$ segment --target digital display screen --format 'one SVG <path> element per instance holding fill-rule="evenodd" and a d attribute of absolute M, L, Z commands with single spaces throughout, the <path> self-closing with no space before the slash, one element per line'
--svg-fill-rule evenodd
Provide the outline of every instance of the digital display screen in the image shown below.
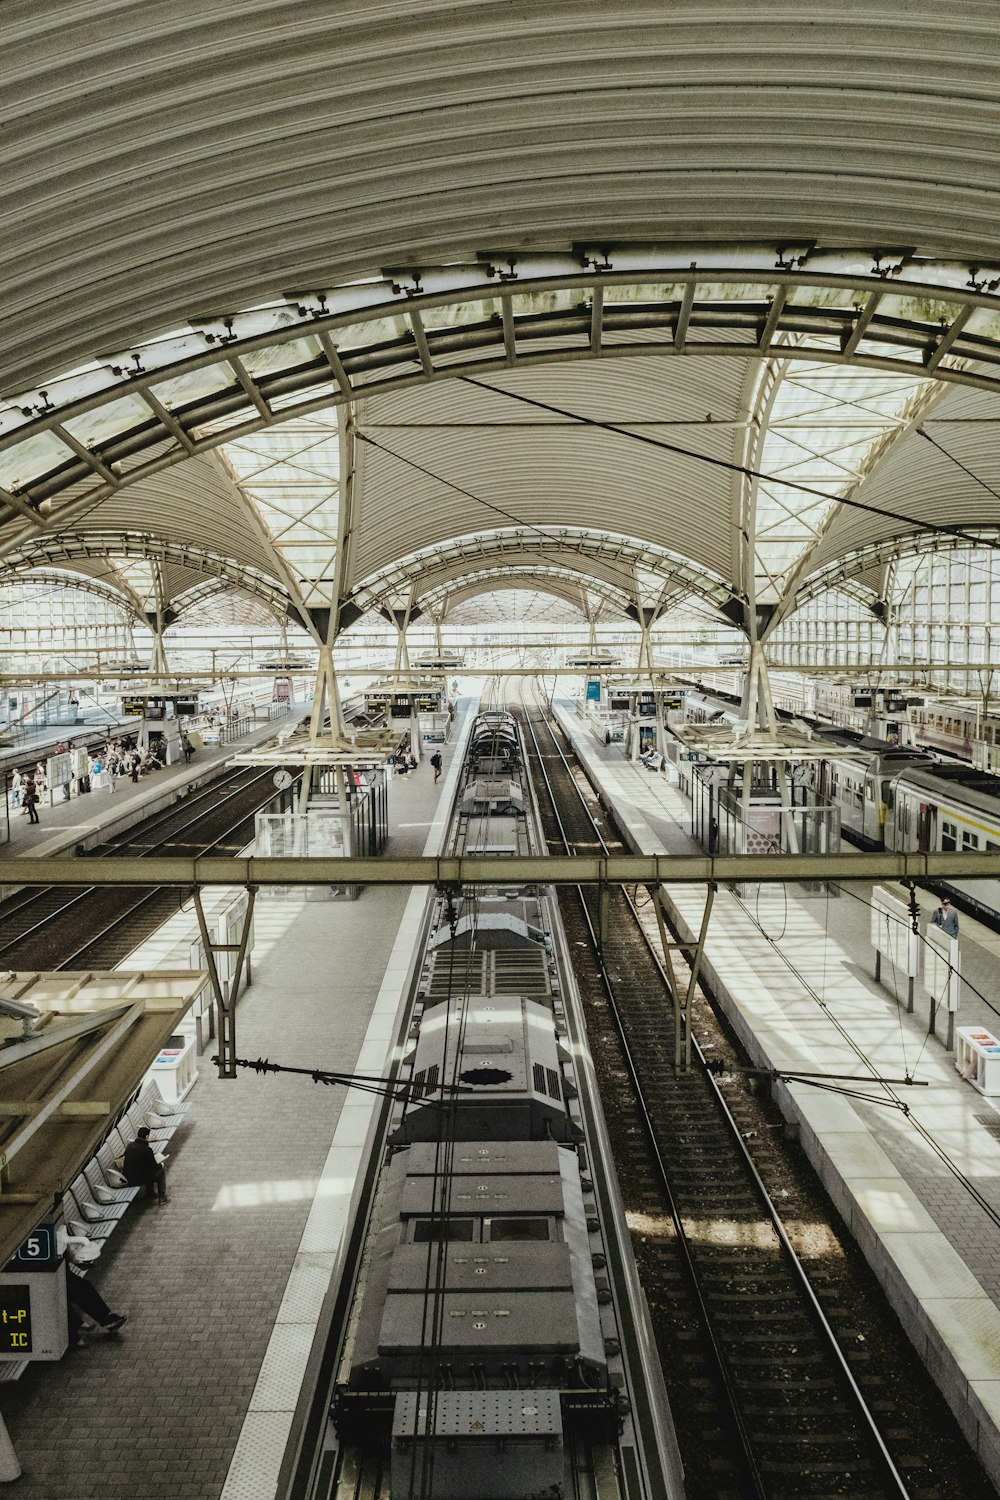
<path fill-rule="evenodd" d="M 122 716 L 133 716 L 156 720 L 162 720 L 165 715 L 165 702 L 163 698 L 136 698 L 124 699 L 122 705 Z"/>
<path fill-rule="evenodd" d="M 32 1349 L 30 1288 L 26 1285 L 0 1285 L 0 1358 L 6 1355 L 21 1356 L 30 1353 Z"/>

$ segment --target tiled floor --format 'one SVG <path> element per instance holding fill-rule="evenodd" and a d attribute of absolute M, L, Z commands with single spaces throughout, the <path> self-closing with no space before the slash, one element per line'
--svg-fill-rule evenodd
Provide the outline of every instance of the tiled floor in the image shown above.
<path fill-rule="evenodd" d="M 169 1205 L 136 1205 L 92 1274 L 113 1309 L 127 1311 L 130 1321 L 118 1336 L 99 1335 L 55 1366 L 35 1366 L 16 1387 L 0 1387 L 0 1406 L 25 1475 L 16 1488 L 21 1500 L 219 1500 L 344 1101 L 344 1093 L 297 1077 L 245 1075 L 220 1083 L 205 1054 L 187 1122 L 175 1137 L 168 1166 Z M 300 1066 L 354 1067 L 410 891 L 404 888 L 368 888 L 354 904 L 258 898 L 254 983 L 241 1000 L 237 1016 L 240 1051 Z M 392 853 L 421 852 L 446 783 L 435 789 L 428 764 L 391 786 Z"/>

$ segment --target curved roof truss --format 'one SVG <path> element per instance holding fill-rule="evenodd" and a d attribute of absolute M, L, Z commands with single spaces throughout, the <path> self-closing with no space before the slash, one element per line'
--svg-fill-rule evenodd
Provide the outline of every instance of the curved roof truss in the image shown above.
<path fill-rule="evenodd" d="M 33 568 L 29 571 L 21 570 L 0 576 L 0 587 L 31 585 L 43 586 L 88 594 L 146 624 L 146 617 L 135 601 L 114 586 L 79 573 L 64 572 L 53 569 Z"/>
<path fill-rule="evenodd" d="M 604 590 L 625 609 L 637 603 L 643 579 L 655 574 L 659 605 L 677 593 L 694 594 L 716 609 L 721 609 L 731 596 L 729 584 L 679 555 L 622 534 L 595 531 L 584 527 L 508 527 L 468 535 L 415 552 L 357 585 L 349 602 L 353 617 L 389 601 L 411 597 L 424 609 L 431 599 L 442 600 L 450 589 L 460 588 L 472 574 L 504 567 L 524 575 L 528 567 L 532 576 L 551 568 L 560 576 L 575 577 L 577 589 Z"/>
<path fill-rule="evenodd" d="M 838 559 L 810 577 L 808 581 L 795 595 L 794 607 L 784 618 L 790 617 L 796 609 L 831 588 L 849 589 L 858 574 L 889 566 L 905 559 L 932 553 L 972 550 L 974 544 L 969 538 L 974 534 L 971 528 L 965 536 L 942 535 L 938 532 L 915 532 L 888 542 L 873 542 Z M 983 545 L 990 547 L 995 545 L 998 530 L 981 530 Z M 875 594 L 869 590 L 867 602 L 875 602 Z"/>
<path fill-rule="evenodd" d="M 208 319 L 116 353 L 40 387 L 0 398 L 0 521 L 42 530 L 50 515 L 68 524 L 75 509 L 194 455 L 302 412 L 420 383 L 568 359 L 658 354 L 768 356 L 778 336 L 790 337 L 782 357 L 923 375 L 1000 392 L 1000 268 L 920 258 L 906 249 L 829 251 L 805 244 L 729 248 L 580 246 L 565 254 L 483 253 L 467 263 L 394 269 L 365 282 L 303 292 L 257 308 Z"/>
<path fill-rule="evenodd" d="M 479 569 L 462 575 L 461 580 L 441 583 L 420 595 L 417 602 L 421 610 L 432 615 L 443 608 L 449 610 L 470 599 L 487 592 L 521 589 L 547 593 L 579 609 L 582 618 L 586 616 L 585 596 L 596 597 L 624 614 L 630 601 L 627 593 L 589 575 L 584 577 L 576 570 L 548 565 L 533 566 L 529 569 L 515 565 Z"/>
<path fill-rule="evenodd" d="M 104 559 L 110 554 L 176 564 L 205 574 L 214 581 L 214 587 L 221 580 L 263 600 L 281 616 L 289 612 L 289 597 L 272 581 L 229 558 L 181 543 L 136 534 L 104 533 L 94 531 L 81 535 L 67 534 L 38 536 L 23 544 L 5 560 L 5 570 L 20 577 L 32 577 L 47 564 L 72 568 L 73 562 L 88 558 Z M 114 595 L 121 603 L 128 603 L 125 596 L 112 588 Z M 81 586 L 90 581 L 81 573 Z M 135 612 L 144 618 L 142 609 Z"/>

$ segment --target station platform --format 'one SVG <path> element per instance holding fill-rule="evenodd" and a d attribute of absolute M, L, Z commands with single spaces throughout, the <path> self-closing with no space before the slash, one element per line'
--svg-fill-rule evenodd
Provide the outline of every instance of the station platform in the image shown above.
<path fill-rule="evenodd" d="M 273 738 L 288 716 L 265 723 L 243 736 L 223 746 L 202 747 L 196 751 L 190 764 L 178 763 L 143 776 L 134 784 L 128 776 L 118 776 L 113 794 L 106 785 L 84 795 L 74 794 L 67 803 L 59 793 L 51 807 L 46 801 L 38 805 L 39 824 L 32 824 L 21 809 L 10 809 L 10 839 L 0 844 L 0 861 L 28 854 L 50 857 L 73 851 L 80 844 L 88 848 L 148 817 L 216 777 L 237 750 L 250 748 Z"/>
<path fill-rule="evenodd" d="M 167 1171 L 169 1204 L 136 1204 L 90 1274 L 111 1307 L 129 1315 L 120 1334 L 96 1334 L 54 1366 L 34 1365 L 16 1386 L 0 1386 L 0 1407 L 24 1474 L 10 1492 L 30 1500 L 271 1500 L 322 1303 L 335 1267 L 375 1099 L 292 1076 L 217 1078 L 208 1046 L 189 1097 L 192 1107 L 171 1145 Z M 409 982 L 428 892 L 422 888 L 372 887 L 353 902 L 310 901 L 302 894 L 257 897 L 253 980 L 236 1009 L 239 1054 L 300 1066 L 382 1073 Z M 437 787 L 428 761 L 389 784 L 390 855 L 439 852 L 474 706 L 460 702 L 452 742 L 439 746 L 446 767 Z"/>
<path fill-rule="evenodd" d="M 95 712 L 93 717 L 81 719 L 69 724 L 47 724 L 32 728 L 0 731 L 0 781 L 4 772 L 44 757 L 54 750 L 59 743 L 72 739 L 76 741 L 90 740 L 104 732 L 118 733 L 127 729 L 130 723 L 134 726 L 135 720 L 121 719 Z"/>
<path fill-rule="evenodd" d="M 716 892 L 701 972 L 757 1065 L 785 1073 L 847 1074 L 858 1080 L 838 1094 L 796 1082 L 775 1085 L 784 1114 L 798 1126 L 802 1145 L 878 1276 L 893 1306 L 995 1484 L 1000 1484 L 1000 1101 L 984 1096 L 961 1077 L 944 1045 L 944 1018 L 938 1017 L 938 1035 L 929 1035 L 930 997 L 917 984 L 913 1014 L 906 1014 L 906 980 L 883 970 L 883 983 L 876 983 L 870 933 L 871 885 L 853 882 L 830 895 L 762 885 L 742 899 L 726 888 Z M 568 704 L 556 705 L 556 712 L 590 778 L 634 852 L 691 853 L 689 801 L 664 777 L 625 759 L 621 746 L 601 746 Z M 980 994 L 964 986 L 957 1023 L 1000 1034 L 1000 943 L 995 933 L 963 915 L 959 942 L 962 975 Z M 700 886 L 664 886 L 667 908 L 684 941 L 694 941 L 700 928 L 706 895 Z M 910 1076 L 928 1087 L 880 1084 L 879 1079 Z M 938 903 L 928 893 L 918 893 L 925 918 Z M 872 1101 L 847 1097 L 858 1090 Z"/>

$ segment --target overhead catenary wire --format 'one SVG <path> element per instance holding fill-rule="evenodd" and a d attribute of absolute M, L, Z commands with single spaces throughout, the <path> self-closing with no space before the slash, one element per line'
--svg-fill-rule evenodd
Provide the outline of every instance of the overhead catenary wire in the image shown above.
<path fill-rule="evenodd" d="M 917 521 L 913 516 L 854 498 L 834 493 L 800 481 L 782 477 L 740 462 L 702 453 L 666 439 L 631 430 L 625 426 L 576 413 L 551 403 L 497 386 L 470 376 L 461 376 L 464 382 L 495 395 L 502 396 L 577 422 L 582 426 L 603 431 L 729 472 L 783 487 L 827 502 L 899 522 L 908 526 L 958 538 L 975 548 L 1000 549 L 1000 539 L 985 537 L 960 527 L 930 520 Z"/>
<path fill-rule="evenodd" d="M 511 511 L 482 497 L 465 487 L 379 441 L 359 428 L 355 428 L 355 438 L 427 477 L 502 517 L 521 529 L 532 533 L 549 545 L 557 544 L 560 538 L 552 532 L 560 528 L 547 528 L 537 523 L 524 520 Z M 633 575 L 610 560 L 601 557 L 602 565 L 607 572 L 623 580 L 623 590 L 631 597 L 635 587 L 635 580 Z M 542 560 L 560 568 L 567 568 L 566 558 L 540 554 Z"/>

